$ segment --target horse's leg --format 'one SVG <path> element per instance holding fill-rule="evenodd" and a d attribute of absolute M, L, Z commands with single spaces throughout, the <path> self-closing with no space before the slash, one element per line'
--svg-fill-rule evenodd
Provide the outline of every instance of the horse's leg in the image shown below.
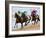
<path fill-rule="evenodd" d="M 18 28 L 18 26 L 16 22 L 14 28 Z"/>
<path fill-rule="evenodd" d="M 36 18 L 34 21 L 34 26 L 36 23 Z"/>
<path fill-rule="evenodd" d="M 40 21 L 39 17 L 38 20 Z"/>
<path fill-rule="evenodd" d="M 23 27 L 23 23 L 21 23 L 21 30 Z"/>
<path fill-rule="evenodd" d="M 36 22 L 37 21 L 34 21 L 34 26 Z"/>
<path fill-rule="evenodd" d="M 36 17 L 35 23 L 37 24 L 38 21 Z"/>
<path fill-rule="evenodd" d="M 38 18 L 37 21 L 36 23 L 38 23 Z"/>
<path fill-rule="evenodd" d="M 30 18 L 29 21 L 28 23 L 30 23 Z"/>
<path fill-rule="evenodd" d="M 27 25 L 25 21 L 25 27 Z"/>
<path fill-rule="evenodd" d="M 33 20 L 31 20 L 32 24 L 33 26 Z"/>
<path fill-rule="evenodd" d="M 16 23 L 15 24 L 16 26 Z M 14 27 L 15 29 L 15 26 Z"/>
<path fill-rule="evenodd" d="M 36 23 L 39 23 L 37 22 L 41 20 L 39 19 L 38 17 Z"/>

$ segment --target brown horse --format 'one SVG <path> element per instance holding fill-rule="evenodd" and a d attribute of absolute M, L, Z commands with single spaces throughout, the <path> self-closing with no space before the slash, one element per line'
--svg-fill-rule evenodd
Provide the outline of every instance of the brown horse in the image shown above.
<path fill-rule="evenodd" d="M 23 16 L 25 17 L 21 16 L 21 18 L 18 14 L 17 16 L 17 13 L 15 13 L 16 23 L 14 24 L 19 23 L 21 23 L 21 28 L 23 28 L 23 24 L 25 21 L 25 27 L 27 24 L 26 23 L 28 19 L 27 16 Z"/>

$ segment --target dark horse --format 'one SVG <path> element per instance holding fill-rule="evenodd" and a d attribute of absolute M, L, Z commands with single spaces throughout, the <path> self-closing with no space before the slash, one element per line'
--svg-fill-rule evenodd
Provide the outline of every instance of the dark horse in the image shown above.
<path fill-rule="evenodd" d="M 40 21 L 39 15 L 36 15 L 36 24 L 39 20 Z"/>
<path fill-rule="evenodd" d="M 15 12 L 16 23 L 14 24 L 19 23 L 21 23 L 21 28 L 23 28 L 23 22 L 25 22 L 25 27 L 27 24 L 26 23 L 28 18 L 27 18 L 23 13 L 21 17 L 16 13 Z"/>
<path fill-rule="evenodd" d="M 39 15 L 36 15 L 36 10 L 33 10 L 31 15 L 32 17 L 32 21 L 34 21 L 34 24 L 38 22 L 39 20 L 40 22 Z M 37 21 L 36 22 L 36 20 L 37 20 Z"/>
<path fill-rule="evenodd" d="M 34 21 L 34 25 L 36 23 L 38 23 L 38 21 L 40 21 L 39 15 L 33 15 L 32 17 L 32 21 Z"/>

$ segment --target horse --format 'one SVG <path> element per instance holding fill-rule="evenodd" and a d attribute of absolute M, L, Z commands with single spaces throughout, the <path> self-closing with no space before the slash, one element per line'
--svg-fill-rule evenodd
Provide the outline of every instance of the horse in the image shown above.
<path fill-rule="evenodd" d="M 31 23 L 33 20 L 35 25 L 36 22 L 37 24 L 39 20 L 40 21 L 39 15 L 34 15 L 30 17 L 32 17 L 31 20 L 32 18 Z"/>
<path fill-rule="evenodd" d="M 39 20 L 40 21 L 39 15 L 36 15 L 36 22 L 37 24 Z"/>
<path fill-rule="evenodd" d="M 23 28 L 23 24 L 25 21 L 25 26 L 28 24 L 26 23 L 28 19 L 28 17 L 26 16 L 23 17 L 22 15 L 20 18 L 19 14 L 18 16 L 16 12 L 15 15 L 16 21 L 15 26 L 17 22 L 18 23 L 21 23 L 21 28 Z"/>

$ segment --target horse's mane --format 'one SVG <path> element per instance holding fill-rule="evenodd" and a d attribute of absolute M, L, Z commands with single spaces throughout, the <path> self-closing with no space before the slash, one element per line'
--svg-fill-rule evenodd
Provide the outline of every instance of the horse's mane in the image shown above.
<path fill-rule="evenodd" d="M 15 18 L 18 18 L 18 14 L 16 12 L 15 14 Z"/>

